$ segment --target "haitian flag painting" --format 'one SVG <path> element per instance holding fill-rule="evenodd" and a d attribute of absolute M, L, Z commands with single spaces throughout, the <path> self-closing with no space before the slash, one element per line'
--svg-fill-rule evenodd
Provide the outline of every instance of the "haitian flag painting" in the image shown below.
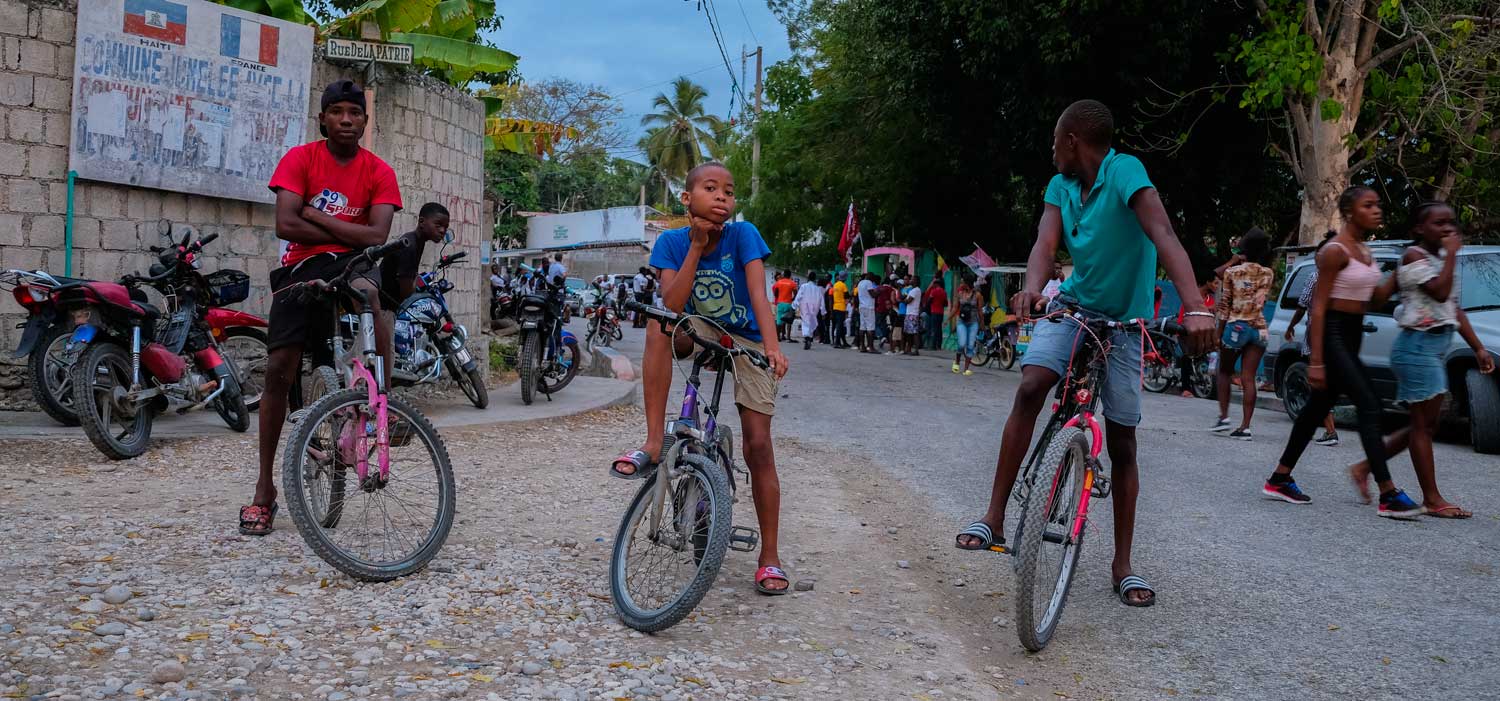
<path fill-rule="evenodd" d="M 186 5 L 160 0 L 125 0 L 123 28 L 124 33 L 156 39 L 181 46 L 187 45 L 187 21 L 188 11 Z"/>

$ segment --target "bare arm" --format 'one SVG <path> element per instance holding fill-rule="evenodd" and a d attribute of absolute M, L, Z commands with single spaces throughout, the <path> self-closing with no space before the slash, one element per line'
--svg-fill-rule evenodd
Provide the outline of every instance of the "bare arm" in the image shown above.
<path fill-rule="evenodd" d="M 362 225 L 344 221 L 315 208 L 305 207 L 300 211 L 301 217 L 326 231 L 341 243 L 354 247 L 365 247 L 381 245 L 388 239 L 391 225 L 396 210 L 393 204 L 378 204 L 370 208 L 370 225 Z"/>
<path fill-rule="evenodd" d="M 766 356 L 770 363 L 772 372 L 778 380 L 786 374 L 788 367 L 787 360 L 781 352 L 770 305 L 764 287 L 760 285 L 748 285 L 751 304 L 761 335 Z M 745 274 L 748 280 L 764 279 L 764 260 L 757 259 L 748 262 L 745 267 Z"/>
<path fill-rule="evenodd" d="M 1420 285 L 1424 291 L 1435 301 L 1441 303 L 1447 301 L 1452 291 L 1457 257 L 1456 252 L 1456 244 L 1444 259 L 1442 268 L 1437 276 Z M 1413 247 L 1408 249 L 1402 259 L 1403 264 L 1413 263 L 1426 257 L 1423 253 Z"/>
<path fill-rule="evenodd" d="M 340 244 L 341 242 L 323 229 L 303 218 L 301 212 L 305 205 L 303 198 L 299 194 L 283 188 L 276 191 L 275 216 L 275 226 L 277 237 L 292 243 L 308 245 L 317 245 Z"/>
<path fill-rule="evenodd" d="M 1143 188 L 1131 196 L 1130 204 L 1142 229 L 1155 245 L 1160 263 L 1178 290 L 1191 292 L 1181 295 L 1185 311 L 1183 324 L 1187 332 L 1189 347 L 1199 352 L 1206 352 L 1215 346 L 1216 320 L 1204 315 L 1206 311 L 1204 300 L 1196 292 L 1196 281 L 1190 260 L 1177 237 L 1155 188 Z"/>
<path fill-rule="evenodd" d="M 1038 224 L 1038 236 L 1028 258 L 1025 286 L 1024 291 L 1040 294 L 1051 275 L 1062 234 L 1062 222 L 1060 209 L 1056 205 L 1046 204 Z"/>

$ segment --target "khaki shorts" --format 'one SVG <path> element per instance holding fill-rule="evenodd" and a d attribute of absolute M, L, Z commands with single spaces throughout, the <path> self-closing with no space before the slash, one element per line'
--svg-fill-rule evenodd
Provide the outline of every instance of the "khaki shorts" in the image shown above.
<path fill-rule="evenodd" d="M 774 416 L 775 403 L 778 382 L 770 370 L 758 368 L 746 358 L 742 356 L 734 359 L 733 387 L 735 405 L 769 416 Z M 691 321 L 697 334 L 706 339 L 717 338 L 721 332 L 718 328 L 700 318 L 693 317 Z M 734 342 L 737 346 L 764 353 L 763 343 L 749 340 L 737 335 L 732 335 Z"/>

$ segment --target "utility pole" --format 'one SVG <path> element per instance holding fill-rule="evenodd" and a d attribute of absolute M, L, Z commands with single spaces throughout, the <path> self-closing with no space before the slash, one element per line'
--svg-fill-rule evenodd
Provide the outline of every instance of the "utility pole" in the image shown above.
<path fill-rule="evenodd" d="M 742 44 L 742 67 L 741 78 L 739 84 L 742 86 L 746 84 L 747 68 L 747 61 L 749 54 L 746 48 L 746 45 Z M 749 105 L 745 104 L 742 99 L 739 114 L 740 121 L 744 121 L 749 111 Z"/>
<path fill-rule="evenodd" d="M 758 124 L 762 109 L 763 75 L 763 47 L 758 46 L 756 54 L 755 111 L 755 119 L 751 127 L 755 128 L 752 151 L 752 185 L 751 198 L 754 202 L 759 189 L 759 167 L 761 147 L 758 131 Z"/>

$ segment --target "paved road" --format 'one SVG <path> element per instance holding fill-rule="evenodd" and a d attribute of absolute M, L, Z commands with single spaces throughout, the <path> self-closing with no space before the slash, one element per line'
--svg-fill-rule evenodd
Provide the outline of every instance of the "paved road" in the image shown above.
<path fill-rule="evenodd" d="M 1238 442 L 1202 431 L 1216 408 L 1210 402 L 1147 394 L 1139 440 L 1143 480 L 1135 565 L 1159 590 L 1159 606 L 1127 610 L 1111 596 L 1108 563 L 1113 547 L 1108 500 L 1101 502 L 1061 628 L 1037 663 L 1112 677 L 1108 685 L 1124 698 L 1158 698 L 1176 692 L 1237 698 L 1491 698 L 1500 679 L 1491 658 L 1500 645 L 1500 487 L 1500 459 L 1474 454 L 1466 445 L 1440 444 L 1436 453 L 1445 495 L 1479 514 L 1470 521 L 1389 522 L 1357 503 L 1341 469 L 1360 456 L 1352 429 L 1339 448 L 1310 447 L 1297 476 L 1314 503 L 1301 507 L 1261 499 L 1257 490 L 1278 456 L 1291 425 L 1283 412 L 1258 411 L 1253 443 Z M 984 511 L 1003 422 L 1020 373 L 986 369 L 967 379 L 948 373 L 947 361 L 934 357 L 871 356 L 819 346 L 807 353 L 798 346 L 787 349 L 793 367 L 778 402 L 777 434 L 858 451 L 926 497 L 955 530 Z M 1010 562 L 997 556 L 973 554 L 982 585 L 1011 590 Z M 1398 483 L 1418 493 L 1409 461 L 1400 457 L 1392 466 Z M 639 332 L 628 331 L 621 349 L 639 358 Z M 1000 628 L 992 645 L 1017 647 L 1013 632 Z"/>

